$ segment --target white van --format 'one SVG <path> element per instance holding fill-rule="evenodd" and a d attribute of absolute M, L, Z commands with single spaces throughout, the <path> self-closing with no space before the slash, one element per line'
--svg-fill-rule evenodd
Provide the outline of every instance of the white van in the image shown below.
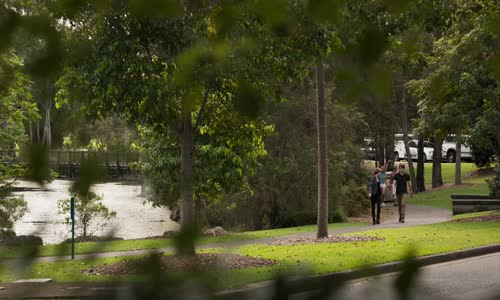
<path fill-rule="evenodd" d="M 447 136 L 444 142 L 443 141 L 442 154 L 442 159 L 447 161 L 450 162 L 455 162 L 456 160 L 456 135 L 452 134 L 452 135 Z M 461 145 L 461 158 L 467 160 L 471 160 L 472 158 L 472 152 L 469 145 L 465 143 Z M 463 136 L 463 139 L 466 141 L 468 137 L 469 136 Z"/>
<path fill-rule="evenodd" d="M 395 143 L 394 154 L 394 161 L 398 161 L 402 159 L 406 159 L 406 151 L 404 143 L 401 136 L 400 140 L 396 139 Z M 424 161 L 432 160 L 433 155 L 434 147 L 432 143 L 428 141 L 424 141 Z M 418 140 L 410 140 L 409 143 L 410 152 L 412 160 L 418 160 Z M 397 139 L 397 134 L 396 137 Z"/>

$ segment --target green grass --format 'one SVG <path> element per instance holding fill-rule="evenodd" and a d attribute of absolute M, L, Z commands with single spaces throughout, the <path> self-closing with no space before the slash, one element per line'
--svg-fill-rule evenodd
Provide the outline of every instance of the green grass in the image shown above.
<path fill-rule="evenodd" d="M 446 183 L 455 183 L 455 163 L 441 163 L 443 182 Z M 424 167 L 424 174 L 426 185 L 431 185 L 432 181 L 432 163 L 426 163 Z M 467 174 L 478 169 L 473 163 L 462 163 L 461 168 L 462 179 Z M 416 164 L 415 165 L 416 168 Z"/>
<path fill-rule="evenodd" d="M 85 254 L 105 252 L 124 251 L 146 249 L 157 249 L 161 248 L 172 247 L 174 244 L 172 239 L 152 239 L 148 240 L 130 240 L 103 242 L 87 242 L 75 244 L 75 252 L 78 254 Z M 204 237 L 199 240 L 199 245 L 215 243 L 219 243 L 235 241 L 253 240 L 309 232 L 316 230 L 316 225 L 307 225 L 305 226 L 267 230 L 254 231 L 235 233 L 226 236 L 212 237 Z M 70 255 L 71 251 L 70 244 L 63 245 L 47 245 L 37 248 L 38 252 L 36 256 L 59 256 Z M 26 256 L 26 251 L 21 248 L 5 248 L 0 247 L 0 258 L 14 258 Z M 354 223 L 334 223 L 329 225 L 330 230 L 367 225 L 364 223 L 356 222 Z"/>
<path fill-rule="evenodd" d="M 474 217 L 478 217 L 483 216 L 500 214 L 500 210 L 495 210 L 491 211 L 477 212 L 465 214 L 461 214 L 453 216 L 453 219 L 456 220 L 469 218 Z"/>
<path fill-rule="evenodd" d="M 306 268 L 313 274 L 318 274 L 335 272 L 396 261 L 404 259 L 410 248 L 414 248 L 417 256 L 423 256 L 476 247 L 500 242 L 500 223 L 444 223 L 438 224 L 406 228 L 371 231 L 357 234 L 384 237 L 385 241 L 354 243 L 324 244 L 292 246 L 282 246 L 268 247 L 261 245 L 253 245 L 240 248 L 237 253 L 279 260 L 279 266 L 263 269 L 245 269 L 219 274 L 224 276 L 220 278 L 221 282 L 230 287 L 236 287 L 252 282 L 270 279 L 273 272 L 285 270 L 291 268 Z"/>
<path fill-rule="evenodd" d="M 215 272 L 207 274 L 219 283 L 219 288 L 230 288 L 239 287 L 249 283 L 272 279 L 277 273 L 290 271 L 305 270 L 312 274 L 323 274 L 367 266 L 402 260 L 412 247 L 418 256 L 435 254 L 476 247 L 491 244 L 500 243 L 500 223 L 461 223 L 448 222 L 444 223 L 406 228 L 373 230 L 356 234 L 383 237 L 384 241 L 326 244 L 311 244 L 291 246 L 271 246 L 260 244 L 254 244 L 240 247 L 232 251 L 239 254 L 273 259 L 278 262 L 276 266 L 260 268 L 251 268 L 220 272 Z M 57 281 L 113 280 L 119 278 L 108 276 L 88 276 L 80 272 L 93 266 L 120 261 L 125 258 L 107 258 L 98 260 L 76 261 L 68 261 L 52 263 L 37 263 L 23 276 L 16 276 L 10 272 L 3 272 L 0 276 L 0 282 L 25 277 L 34 278 L 38 277 L 51 278 Z"/>
<path fill-rule="evenodd" d="M 488 194 L 488 188 L 485 182 L 485 177 L 476 177 L 464 178 L 464 176 L 478 169 L 473 163 L 462 163 L 462 167 L 461 171 L 463 182 L 467 185 L 445 187 L 441 189 L 433 190 L 423 193 L 415 194 L 413 198 L 407 197 L 407 203 L 412 204 L 430 206 L 452 210 L 451 194 Z M 442 163 L 442 170 L 443 182 L 446 184 L 453 184 L 455 179 L 455 163 Z M 432 163 L 425 163 L 425 180 L 427 185 L 430 185 L 432 178 Z"/>
<path fill-rule="evenodd" d="M 455 163 L 443 163 L 441 164 L 442 170 L 443 183 L 455 183 Z M 432 181 L 432 162 L 427 162 L 424 166 L 424 176 L 426 185 L 431 185 Z M 464 176 L 478 169 L 473 163 L 462 163 L 461 168 L 461 173 L 464 180 Z M 367 169 L 372 170 L 374 165 L 372 161 L 366 163 Z M 415 171 L 417 166 L 416 162 L 414 162 Z M 467 182 L 471 179 L 466 179 Z M 398 163 L 395 164 L 398 165 Z"/>
<path fill-rule="evenodd" d="M 412 199 L 407 195 L 407 203 L 410 204 L 430 206 L 452 210 L 451 194 L 479 194 L 488 195 L 488 188 L 483 178 L 483 184 L 468 185 L 457 187 L 439 189 L 437 190 L 415 194 Z"/>

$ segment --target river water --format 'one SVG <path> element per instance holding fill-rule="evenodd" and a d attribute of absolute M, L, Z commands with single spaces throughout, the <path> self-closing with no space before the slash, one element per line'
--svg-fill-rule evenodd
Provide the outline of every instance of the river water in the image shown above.
<path fill-rule="evenodd" d="M 103 197 L 102 203 L 117 213 L 116 218 L 112 219 L 102 231 L 94 233 L 97 235 L 105 235 L 113 230 L 115 236 L 127 239 L 142 238 L 150 236 L 161 235 L 167 230 L 178 230 L 178 224 L 169 219 L 169 211 L 164 208 L 156 208 L 151 206 L 144 197 L 139 196 L 141 191 L 140 186 L 113 182 L 97 184 L 93 186 L 92 190 Z M 44 244 L 52 244 L 59 243 L 66 239 L 71 237 L 70 227 L 64 223 L 65 216 L 58 214 L 57 201 L 69 197 L 68 190 L 72 182 L 65 180 L 55 180 L 43 189 L 38 189 L 36 185 L 30 182 L 21 181 L 17 186 L 28 190 L 14 193 L 24 195 L 30 211 L 20 220 L 15 224 L 14 229 L 17 235 L 35 234 L 43 239 Z"/>

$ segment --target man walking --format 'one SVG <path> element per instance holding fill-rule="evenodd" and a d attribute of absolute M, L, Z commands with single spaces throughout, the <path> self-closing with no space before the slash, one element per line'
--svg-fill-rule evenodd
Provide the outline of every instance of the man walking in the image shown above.
<path fill-rule="evenodd" d="M 405 200 L 405 194 L 409 193 L 412 198 L 412 188 L 411 184 L 410 177 L 405 171 L 405 166 L 402 162 L 399 166 L 398 173 L 394 176 L 393 187 L 393 193 L 397 200 L 398 207 L 399 213 L 399 222 L 404 224 L 405 220 L 405 211 L 406 207 Z"/>

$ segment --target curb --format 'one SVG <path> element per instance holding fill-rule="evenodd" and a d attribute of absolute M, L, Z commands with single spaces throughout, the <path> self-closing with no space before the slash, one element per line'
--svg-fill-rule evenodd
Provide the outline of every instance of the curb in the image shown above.
<path fill-rule="evenodd" d="M 322 289 L 323 288 L 347 281 L 402 271 L 405 265 L 405 261 L 398 261 L 364 268 L 349 270 L 321 275 L 317 275 L 306 277 L 288 279 L 283 281 L 281 287 L 284 285 L 292 293 L 299 293 Z M 416 266 L 421 267 L 474 257 L 497 253 L 500 252 L 500 244 L 496 244 L 434 255 L 419 257 L 415 258 Z M 226 291 L 217 294 L 216 299 L 247 299 L 258 298 L 257 295 L 267 295 L 274 292 L 277 285 L 275 281 L 266 281 L 258 283 L 251 284 L 244 288 Z"/>

